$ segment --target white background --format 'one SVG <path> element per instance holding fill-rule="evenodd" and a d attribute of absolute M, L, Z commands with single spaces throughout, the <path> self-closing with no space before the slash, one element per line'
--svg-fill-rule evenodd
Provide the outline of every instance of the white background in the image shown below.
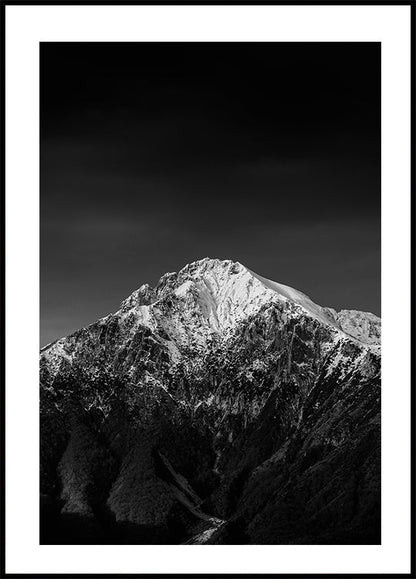
<path fill-rule="evenodd" d="M 407 573 L 410 565 L 410 6 L 23 6 L 6 6 L 6 429 L 6 569 L 8 573 L 356 573 Z M 382 546 L 47 546 L 38 544 L 38 489 L 39 467 L 38 414 L 39 290 L 39 41 L 382 41 L 382 315 L 383 323 L 382 406 Z"/>

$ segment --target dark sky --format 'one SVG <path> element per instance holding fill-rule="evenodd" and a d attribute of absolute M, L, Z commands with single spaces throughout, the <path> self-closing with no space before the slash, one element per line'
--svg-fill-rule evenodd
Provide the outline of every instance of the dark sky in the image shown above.
<path fill-rule="evenodd" d="M 120 301 L 143 283 L 154 284 L 163 273 L 180 269 L 184 264 L 207 256 L 237 260 L 259 274 L 301 290 L 321 305 L 380 313 L 380 44 L 350 43 L 42 43 L 41 48 L 41 345 L 45 344 L 118 309 Z"/>

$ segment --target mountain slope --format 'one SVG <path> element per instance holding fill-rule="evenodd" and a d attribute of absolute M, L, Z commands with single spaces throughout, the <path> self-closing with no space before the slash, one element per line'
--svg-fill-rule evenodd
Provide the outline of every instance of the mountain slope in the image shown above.
<path fill-rule="evenodd" d="M 380 367 L 380 320 L 371 314 L 333 310 L 319 306 L 299 291 L 258 276 L 237 262 L 205 259 L 163 276 L 154 289 L 145 284 L 124 301 L 118 311 L 42 349 L 41 355 L 41 489 L 45 506 L 42 530 L 43 542 L 209 542 L 226 543 L 379 542 Z"/>

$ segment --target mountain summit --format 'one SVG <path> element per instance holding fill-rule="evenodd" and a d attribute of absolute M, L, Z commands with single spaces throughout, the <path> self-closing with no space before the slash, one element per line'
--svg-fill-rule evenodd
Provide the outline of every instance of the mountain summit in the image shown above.
<path fill-rule="evenodd" d="M 185 309 L 199 310 L 206 321 L 206 329 L 221 332 L 232 327 L 241 320 L 254 314 L 265 304 L 279 301 L 290 302 L 301 307 L 310 315 L 330 325 L 334 325 L 335 321 L 332 314 L 314 303 L 304 294 L 287 286 L 271 281 L 256 274 L 248 269 L 238 262 L 206 258 L 185 266 L 180 272 L 163 276 L 153 293 L 153 303 L 167 296 L 184 301 Z M 141 295 L 148 295 L 148 286 L 141 286 L 123 305 L 128 308 L 139 304 Z"/>
<path fill-rule="evenodd" d="M 379 456 L 380 452 L 380 319 L 369 313 L 321 307 L 297 289 L 261 277 L 238 262 L 206 258 L 183 267 L 178 273 L 165 273 L 154 288 L 144 284 L 124 301 L 118 311 L 41 349 L 41 448 L 42 542 L 225 543 L 378 543 L 380 526 Z"/>
<path fill-rule="evenodd" d="M 191 337 L 200 342 L 201 336 L 196 327 L 197 321 L 207 335 L 214 332 L 223 334 L 233 328 L 244 319 L 254 315 L 265 305 L 279 302 L 286 303 L 299 314 L 308 315 L 324 324 L 334 327 L 365 343 L 380 344 L 380 319 L 372 313 L 343 310 L 338 314 L 333 308 L 326 308 L 316 304 L 305 294 L 293 288 L 265 278 L 253 272 L 240 263 L 227 260 L 205 258 L 185 266 L 177 273 L 169 273 L 163 276 L 154 289 L 146 284 L 142 286 L 123 302 L 122 307 L 124 313 L 130 312 L 133 308 L 137 311 L 140 322 L 154 329 L 158 320 L 163 324 L 164 317 L 159 315 L 158 302 L 164 299 L 173 300 L 182 314 L 190 313 L 194 319 L 182 319 L 183 315 L 174 321 L 178 328 L 186 325 L 186 331 L 182 332 L 182 336 L 192 334 L 189 329 L 194 328 L 197 333 Z M 178 330 L 177 339 L 181 338 Z"/>

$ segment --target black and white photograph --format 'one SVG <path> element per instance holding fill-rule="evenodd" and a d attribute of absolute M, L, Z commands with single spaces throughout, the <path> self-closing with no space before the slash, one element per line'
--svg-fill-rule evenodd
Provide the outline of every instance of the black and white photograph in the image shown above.
<path fill-rule="evenodd" d="M 158 579 L 242 579 L 346 577 L 415 577 L 414 419 L 414 258 L 415 1 L 233 4 L 76 3 L 27 3 L 5 0 L 0 5 L 0 42 L 2 62 L 3 228 L 4 319 L 0 351 L 1 383 L 0 577 L 90 577 Z"/>
<path fill-rule="evenodd" d="M 331 545 L 380 545 L 381 338 L 380 43 L 45 43 L 40 44 L 41 188 L 40 192 L 41 280 L 40 429 L 40 540 L 42 544 Z"/>

